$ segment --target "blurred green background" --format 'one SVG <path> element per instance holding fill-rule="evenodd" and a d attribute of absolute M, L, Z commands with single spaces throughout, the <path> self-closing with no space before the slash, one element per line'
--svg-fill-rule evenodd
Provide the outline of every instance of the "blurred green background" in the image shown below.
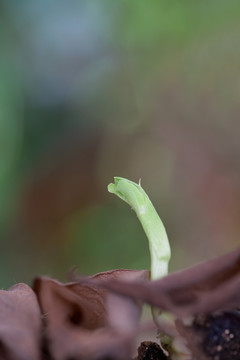
<path fill-rule="evenodd" d="M 30 282 L 36 274 L 50 275 L 64 281 L 69 270 L 76 266 L 78 273 L 89 274 L 113 268 L 149 268 L 148 245 L 138 220 L 128 206 L 107 192 L 107 184 L 116 176 L 126 177 L 134 181 L 142 180 L 142 185 L 149 195 L 165 224 L 172 246 L 171 271 L 176 270 L 227 252 L 239 246 L 240 218 L 240 48 L 239 42 L 240 26 L 240 2 L 232 0 L 191 1 L 93 0 L 0 0 L 0 277 L 0 287 L 5 288 L 19 281 Z"/>

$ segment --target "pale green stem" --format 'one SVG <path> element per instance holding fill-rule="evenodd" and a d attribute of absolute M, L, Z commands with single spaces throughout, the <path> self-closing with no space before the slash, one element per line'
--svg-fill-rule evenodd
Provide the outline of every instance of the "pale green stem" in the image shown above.
<path fill-rule="evenodd" d="M 138 184 L 126 179 L 119 177 L 114 177 L 115 182 L 108 185 L 109 192 L 114 194 L 129 204 L 136 213 L 148 238 L 151 258 L 151 279 L 154 280 L 158 279 L 168 274 L 168 264 L 171 256 L 171 252 L 169 243 L 165 228 L 148 196 L 143 189 L 140 183 Z M 173 360 L 190 360 L 190 354 L 186 347 L 182 338 L 178 336 L 174 337 L 165 336 L 162 340 L 171 344 L 173 351 Z M 160 309 L 152 307 L 152 313 L 155 323 L 161 328 L 165 328 L 168 334 L 170 330 L 175 329 L 175 316 L 169 313 L 160 311 Z"/>
<path fill-rule="evenodd" d="M 149 244 L 151 259 L 151 279 L 154 280 L 162 277 L 168 274 L 168 264 L 170 259 L 171 253 L 170 247 L 165 228 L 148 196 L 142 188 L 140 183 L 138 184 L 126 179 L 119 177 L 114 177 L 115 182 L 108 185 L 108 191 L 116 195 L 129 204 L 136 213 L 147 236 Z"/>

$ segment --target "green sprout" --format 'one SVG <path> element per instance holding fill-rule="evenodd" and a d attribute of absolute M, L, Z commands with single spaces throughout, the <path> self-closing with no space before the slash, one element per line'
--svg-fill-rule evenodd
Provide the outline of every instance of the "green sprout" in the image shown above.
<path fill-rule="evenodd" d="M 108 191 L 116 195 L 131 206 L 131 208 L 135 211 L 146 234 L 149 242 L 151 261 L 151 279 L 153 280 L 158 279 L 168 274 L 168 265 L 171 255 L 171 251 L 166 231 L 162 222 L 148 196 L 141 186 L 141 183 L 137 184 L 127 179 L 119 177 L 114 177 L 115 182 L 108 185 Z"/>
<path fill-rule="evenodd" d="M 162 222 L 148 196 L 143 189 L 140 182 L 137 184 L 127 179 L 119 177 L 114 177 L 115 182 L 108 185 L 108 191 L 116 195 L 131 206 L 131 208 L 135 211 L 146 234 L 149 242 L 151 261 L 151 280 L 155 280 L 167 275 L 168 273 L 168 265 L 171 255 L 171 251 L 166 231 Z M 190 354 L 182 337 L 178 335 L 176 336 L 175 316 L 170 313 L 154 307 L 152 307 L 152 313 L 154 321 L 159 328 L 166 331 L 160 333 L 159 337 L 161 344 L 165 344 L 170 352 L 172 353 L 174 359 L 179 360 L 190 360 Z M 163 333 L 169 334 L 173 334 L 170 336 Z"/>

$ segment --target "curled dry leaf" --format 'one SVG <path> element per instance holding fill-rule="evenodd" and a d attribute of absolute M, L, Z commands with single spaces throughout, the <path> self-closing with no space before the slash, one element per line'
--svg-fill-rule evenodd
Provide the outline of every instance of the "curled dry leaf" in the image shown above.
<path fill-rule="evenodd" d="M 235 251 L 221 257 L 169 275 L 159 280 L 151 281 L 131 281 L 125 282 L 120 280 L 114 281 L 108 281 L 104 286 L 110 290 L 145 302 L 164 310 L 169 311 L 180 317 L 191 316 L 200 313 L 206 313 L 221 309 L 230 309 L 239 307 L 240 301 L 240 248 Z"/>
<path fill-rule="evenodd" d="M 110 294 L 108 290 L 91 282 L 87 283 L 84 279 L 65 284 L 49 278 L 43 277 L 35 279 L 34 286 L 45 321 L 45 334 L 49 351 L 55 360 L 81 359 L 87 360 L 98 359 L 129 359 L 140 314 L 139 302 L 121 295 Z M 116 270 L 97 274 L 89 278 L 102 283 L 108 282 L 109 279 L 113 280 L 120 279 L 129 279 L 134 280 L 148 277 L 148 271 L 120 270 Z"/>
<path fill-rule="evenodd" d="M 40 360 L 41 336 L 41 321 L 40 310 L 36 296 L 32 290 L 28 285 L 20 283 L 10 288 L 8 291 L 0 290 L 0 360 Z"/>
<path fill-rule="evenodd" d="M 182 271 L 174 273 L 159 280 L 148 282 L 143 282 L 133 281 L 129 282 L 119 281 L 110 281 L 103 285 L 107 288 L 118 293 L 146 302 L 163 310 L 175 314 L 176 318 L 176 337 L 172 342 L 172 346 L 177 343 L 179 348 L 186 345 L 192 351 L 184 356 L 173 354 L 173 359 L 218 360 L 240 360 L 240 312 L 234 310 L 240 308 L 240 248 L 235 251 L 221 257 L 198 265 Z"/>

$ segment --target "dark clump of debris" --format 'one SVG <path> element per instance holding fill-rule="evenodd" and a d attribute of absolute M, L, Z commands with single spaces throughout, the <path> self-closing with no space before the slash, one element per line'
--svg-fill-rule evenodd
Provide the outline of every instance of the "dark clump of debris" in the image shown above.
<path fill-rule="evenodd" d="M 161 348 L 157 343 L 149 341 L 145 341 L 141 343 L 138 349 L 138 356 L 136 360 L 167 360 L 168 358 Z"/>

